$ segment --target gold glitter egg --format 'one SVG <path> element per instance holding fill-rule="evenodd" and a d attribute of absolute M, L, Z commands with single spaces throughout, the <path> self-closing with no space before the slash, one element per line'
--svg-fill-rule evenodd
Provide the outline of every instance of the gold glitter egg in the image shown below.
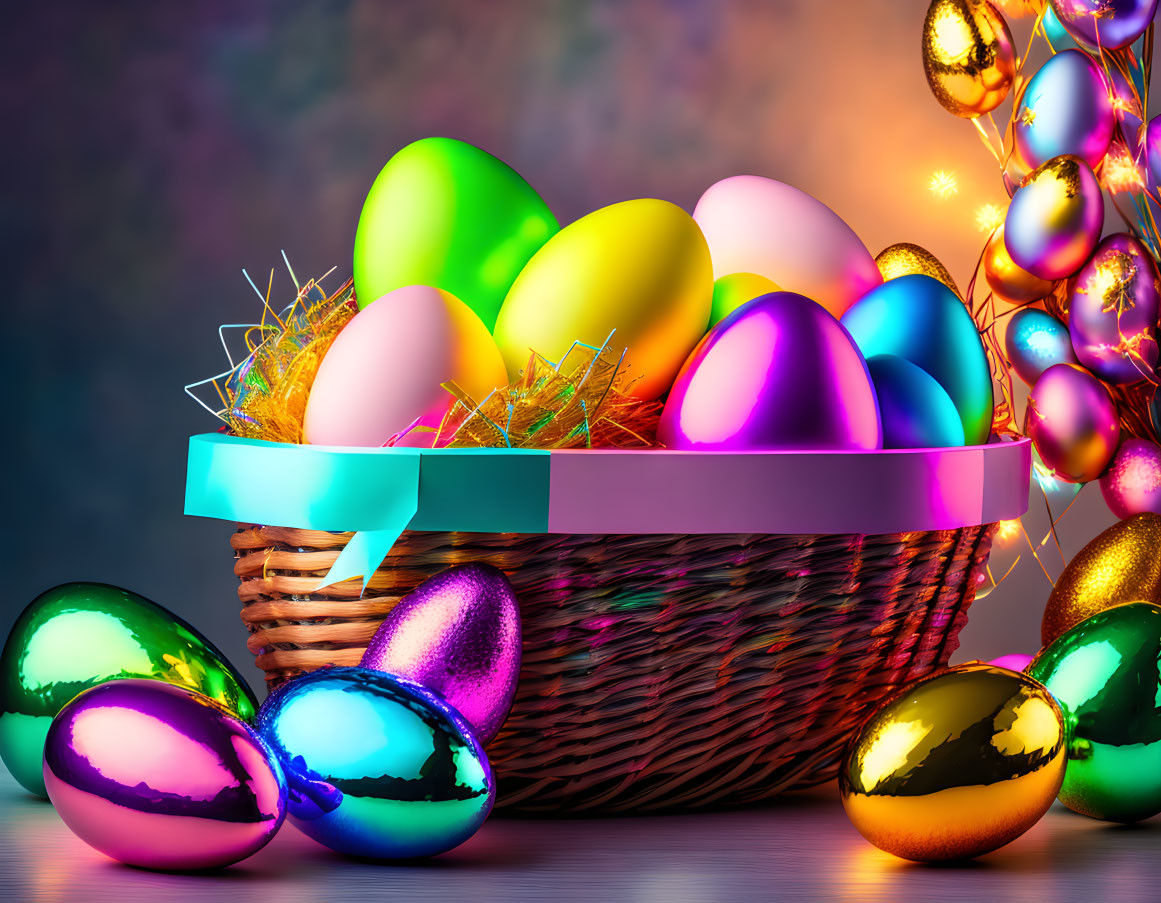
<path fill-rule="evenodd" d="M 922 52 L 925 71 L 932 93 L 944 108 L 957 116 L 974 118 L 993 110 L 1005 99 L 1012 85 L 1016 68 L 1016 56 L 1010 31 L 1002 16 L 988 0 L 933 0 L 928 10 L 923 29 Z"/>
<path fill-rule="evenodd" d="M 1145 601 L 1161 605 L 1161 514 L 1140 513 L 1115 524 L 1090 541 L 1071 561 L 1056 582 L 1047 602 L 1042 621 L 1042 642 L 1046 646 L 1075 625 L 1102 611 L 1126 602 Z"/>
<path fill-rule="evenodd" d="M 1065 729 L 1059 707 L 1045 688 L 1027 675 L 976 662 L 949 668 L 909 685 L 881 706 L 861 727 L 848 748 L 838 779 L 845 812 L 861 834 L 875 846 L 898 857 L 918 861 L 940 861 L 973 857 L 995 850 L 1023 834 L 1043 816 L 1059 793 L 1066 766 Z"/>
<path fill-rule="evenodd" d="M 875 262 L 885 282 L 905 275 L 918 274 L 926 275 L 944 284 L 959 296 L 959 290 L 950 274 L 941 262 L 930 252 L 920 246 L 905 242 L 891 245 L 881 251 L 875 258 Z"/>

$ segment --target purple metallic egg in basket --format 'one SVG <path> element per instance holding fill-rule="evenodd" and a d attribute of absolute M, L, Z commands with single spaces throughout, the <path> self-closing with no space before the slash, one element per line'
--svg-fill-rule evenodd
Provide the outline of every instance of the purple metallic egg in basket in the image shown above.
<path fill-rule="evenodd" d="M 1150 377 L 1158 363 L 1157 324 L 1161 306 L 1156 265 L 1147 249 L 1134 237 L 1124 232 L 1104 237 L 1093 255 L 1069 284 L 1069 329 L 1072 345 L 1079 362 L 1106 382 L 1117 384 L 1131 384 Z"/>
<path fill-rule="evenodd" d="M 876 398 L 865 361 L 847 330 L 820 304 L 793 292 L 775 292 L 755 298 L 733 311 L 704 337 L 680 370 L 664 407 L 657 436 L 667 448 L 690 450 L 866 450 L 882 448 L 882 431 Z"/>
<path fill-rule="evenodd" d="M 518 602 L 504 573 L 487 564 L 470 564 L 452 567 L 422 583 L 391 610 L 372 639 L 360 663 L 362 667 L 404 677 L 440 694 L 469 722 L 481 743 L 486 743 L 499 731 L 513 703 L 521 664 L 521 628 Z"/>
<path fill-rule="evenodd" d="M 149 679 L 122 679 L 101 684 L 78 695 L 54 718 L 46 739 L 43 771 L 49 798 L 68 827 L 85 842 L 114 859 L 131 865 L 160 870 L 196 870 L 222 867 L 248 857 L 269 842 L 283 822 L 287 804 L 286 780 L 265 742 L 251 728 L 220 705 L 194 691 Z"/>

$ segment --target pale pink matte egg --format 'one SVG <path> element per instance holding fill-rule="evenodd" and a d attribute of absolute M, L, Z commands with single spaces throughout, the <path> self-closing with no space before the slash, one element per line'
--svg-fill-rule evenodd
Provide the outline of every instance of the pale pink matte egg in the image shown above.
<path fill-rule="evenodd" d="M 405 286 L 382 296 L 357 314 L 337 337 L 320 365 L 307 405 L 304 427 L 307 442 L 318 445 L 378 447 L 413 424 L 436 429 L 454 397 L 440 385 L 452 380 L 477 401 L 509 383 L 504 362 L 490 333 L 472 310 L 449 292 L 426 286 Z M 412 429 L 398 444 L 430 447 L 435 433 Z"/>

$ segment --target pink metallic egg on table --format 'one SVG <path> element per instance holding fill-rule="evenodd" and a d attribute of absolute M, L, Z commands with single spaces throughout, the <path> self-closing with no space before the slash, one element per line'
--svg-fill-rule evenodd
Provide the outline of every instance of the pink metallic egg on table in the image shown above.
<path fill-rule="evenodd" d="M 1099 241 L 1104 219 L 1104 203 L 1100 186 L 1091 168 L 1084 160 L 1073 156 L 1057 156 L 1038 167 L 1025 177 L 1009 205 L 1004 224 L 1004 242 L 1011 259 L 1019 267 L 1040 279 L 1057 280 L 1070 276 L 1082 266 L 1092 253 Z"/>
<path fill-rule="evenodd" d="M 1113 401 L 1105 387 L 1087 371 L 1078 365 L 1063 363 L 1047 368 L 1029 392 L 1024 422 L 1024 432 L 1033 442 L 1045 466 L 1059 479 L 1075 483 L 1089 482 L 1099 477 L 1108 465 L 1117 447 L 1120 431 L 1119 421 Z"/>
<path fill-rule="evenodd" d="M 1005 350 L 1014 371 L 1029 386 L 1033 385 L 1047 368 L 1059 363 L 1077 363 L 1071 342 L 1068 329 L 1060 320 L 1044 311 L 1031 308 L 1025 308 L 1018 311 L 1010 318 L 1005 334 Z"/>
<path fill-rule="evenodd" d="M 429 579 L 398 602 L 374 635 L 360 663 L 361 667 L 407 678 L 439 694 L 467 720 L 482 744 L 497 734 L 513 704 L 521 663 L 521 625 L 518 603 L 509 581 L 500 570 L 484 563 L 455 566 Z"/>
<path fill-rule="evenodd" d="M 1122 519 L 1145 512 L 1161 514 L 1161 445 L 1146 439 L 1130 438 L 1122 442 L 1106 472 L 1100 479 L 1100 486 L 1103 498 L 1113 514 Z"/>
<path fill-rule="evenodd" d="M 1013 118 L 1016 152 L 1025 168 L 1032 169 L 1057 156 L 1071 153 L 1095 168 L 1108 150 L 1116 126 L 1110 94 L 1110 86 L 1097 63 L 1080 50 L 1066 49 L 1049 58 L 1030 80 L 1020 97 L 1020 103 Z"/>
<path fill-rule="evenodd" d="M 1028 654 L 1012 653 L 990 660 L 988 664 L 998 667 L 1017 672 L 1022 672 L 1031 663 L 1033 656 Z"/>
<path fill-rule="evenodd" d="M 718 450 L 839 449 L 864 450 L 882 448 L 882 431 L 875 394 L 864 359 L 845 328 L 819 304 L 793 292 L 777 292 L 758 297 L 735 310 L 706 335 L 685 362 L 666 401 L 657 434 L 662 444 L 671 449 Z"/>
<path fill-rule="evenodd" d="M 194 691 L 153 680 L 125 679 L 104 683 L 81 693 L 64 707 L 51 724 L 46 741 L 43 770 L 48 795 L 61 818 L 79 838 L 111 858 L 130 865 L 159 870 L 197 870 L 223 867 L 252 855 L 272 839 L 286 815 L 287 791 L 284 775 L 255 731 L 219 704 Z"/>
<path fill-rule="evenodd" d="M 1149 252 L 1140 241 L 1125 232 L 1103 238 L 1093 255 L 1069 284 L 1069 330 L 1072 346 L 1080 363 L 1106 382 L 1117 384 L 1131 384 L 1150 377 L 1158 363 L 1157 325 L 1161 307 L 1157 268 Z"/>

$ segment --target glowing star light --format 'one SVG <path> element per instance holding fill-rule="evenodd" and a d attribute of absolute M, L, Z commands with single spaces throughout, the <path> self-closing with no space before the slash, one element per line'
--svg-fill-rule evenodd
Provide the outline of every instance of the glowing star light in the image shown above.
<path fill-rule="evenodd" d="M 944 199 L 958 193 L 958 186 L 956 178 L 954 174 L 945 170 L 939 170 L 933 173 L 929 183 L 929 190 L 937 196 Z"/>
<path fill-rule="evenodd" d="M 993 232 L 1003 224 L 1005 217 L 1005 209 L 996 204 L 986 203 L 977 208 L 975 216 L 977 226 L 981 231 L 989 234 Z"/>

